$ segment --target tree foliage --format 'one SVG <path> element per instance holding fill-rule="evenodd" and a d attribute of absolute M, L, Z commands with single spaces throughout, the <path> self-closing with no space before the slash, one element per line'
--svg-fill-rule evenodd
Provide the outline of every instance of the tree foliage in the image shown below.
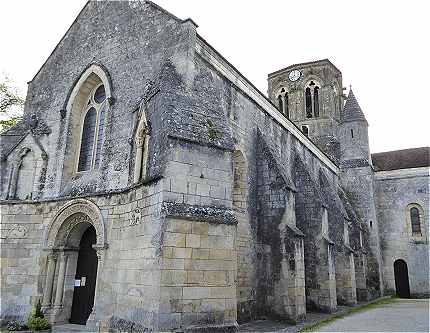
<path fill-rule="evenodd" d="M 0 133 L 6 130 L 17 123 L 21 119 L 20 115 L 22 111 L 24 103 L 24 99 L 20 96 L 16 89 L 8 78 L 6 77 L 0 79 Z"/>

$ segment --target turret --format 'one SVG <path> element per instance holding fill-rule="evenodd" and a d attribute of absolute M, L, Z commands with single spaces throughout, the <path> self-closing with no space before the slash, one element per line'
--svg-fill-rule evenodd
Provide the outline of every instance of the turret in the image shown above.
<path fill-rule="evenodd" d="M 373 171 L 370 153 L 368 134 L 368 122 L 355 97 L 351 88 L 344 106 L 339 127 L 339 138 L 341 150 L 341 157 L 340 161 L 341 173 L 341 184 L 361 221 L 365 223 L 368 231 L 367 236 L 370 251 L 367 255 L 367 269 L 366 286 L 359 287 L 367 290 L 368 294 L 364 299 L 376 297 L 382 295 L 382 282 L 381 259 L 379 235 L 379 226 L 376 211 L 374 194 Z"/>
<path fill-rule="evenodd" d="M 357 165 L 357 163 L 363 166 L 367 164 L 371 165 L 368 132 L 368 123 L 364 114 L 360 107 L 354 94 L 351 87 L 341 115 L 341 123 L 339 129 L 339 139 L 341 147 L 341 164 L 352 164 Z"/>

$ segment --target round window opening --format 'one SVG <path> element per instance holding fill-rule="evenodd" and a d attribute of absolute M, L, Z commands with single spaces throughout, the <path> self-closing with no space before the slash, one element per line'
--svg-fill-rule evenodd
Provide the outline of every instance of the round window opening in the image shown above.
<path fill-rule="evenodd" d="M 106 97 L 104 85 L 100 85 L 96 90 L 94 94 L 94 101 L 97 103 L 102 103 L 105 99 Z"/>

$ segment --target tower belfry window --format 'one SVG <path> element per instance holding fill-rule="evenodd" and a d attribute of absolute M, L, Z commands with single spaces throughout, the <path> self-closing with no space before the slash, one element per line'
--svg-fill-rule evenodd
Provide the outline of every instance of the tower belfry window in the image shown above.
<path fill-rule="evenodd" d="M 320 97 L 319 99 L 320 91 L 320 86 L 312 80 L 307 85 L 305 89 L 305 106 L 306 118 L 308 118 L 319 117 L 320 113 Z"/>
<path fill-rule="evenodd" d="M 283 99 L 282 95 L 279 95 L 278 98 L 279 111 L 283 112 Z"/>
<path fill-rule="evenodd" d="M 315 117 L 319 117 L 319 89 L 318 87 L 314 87 L 314 101 L 313 99 L 314 107 L 314 115 Z"/>
<path fill-rule="evenodd" d="M 288 119 L 290 117 L 289 112 L 289 100 L 288 91 L 285 95 L 285 111 L 284 113 Z"/>
<path fill-rule="evenodd" d="M 288 119 L 289 117 L 289 101 L 288 92 L 284 89 L 286 88 L 282 88 L 279 93 L 277 98 L 278 100 L 278 108 L 280 112 L 284 114 Z"/>
<path fill-rule="evenodd" d="M 312 103 L 311 90 L 308 86 L 305 91 L 305 95 L 306 113 L 306 117 L 308 118 L 312 118 Z"/>

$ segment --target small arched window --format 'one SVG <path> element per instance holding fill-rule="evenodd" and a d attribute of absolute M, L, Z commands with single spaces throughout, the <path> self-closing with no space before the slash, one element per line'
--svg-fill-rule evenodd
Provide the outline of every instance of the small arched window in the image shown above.
<path fill-rule="evenodd" d="M 302 131 L 305 136 L 308 136 L 309 134 L 309 126 L 307 125 L 302 125 Z"/>
<path fill-rule="evenodd" d="M 88 98 L 83 111 L 82 131 L 80 143 L 79 155 L 79 159 L 77 171 L 79 172 L 91 170 L 99 167 L 101 154 L 102 145 L 104 140 L 105 127 L 105 117 L 107 105 L 106 95 L 104 85 L 100 84 L 90 91 Z"/>
<path fill-rule="evenodd" d="M 414 203 L 410 203 L 406 208 L 406 221 L 408 234 L 412 236 L 415 240 L 422 241 L 427 241 L 427 232 L 428 228 L 426 226 L 426 222 L 425 213 L 421 205 Z"/>
<path fill-rule="evenodd" d="M 320 86 L 312 80 L 306 85 L 305 92 L 305 104 L 306 118 L 319 117 L 320 113 L 320 96 L 319 90 L 320 92 Z"/>
<path fill-rule="evenodd" d="M 410 217 L 411 223 L 412 235 L 416 236 L 414 235 L 420 236 L 422 235 L 421 230 L 420 213 L 417 207 L 413 207 L 411 208 L 410 209 Z"/>

